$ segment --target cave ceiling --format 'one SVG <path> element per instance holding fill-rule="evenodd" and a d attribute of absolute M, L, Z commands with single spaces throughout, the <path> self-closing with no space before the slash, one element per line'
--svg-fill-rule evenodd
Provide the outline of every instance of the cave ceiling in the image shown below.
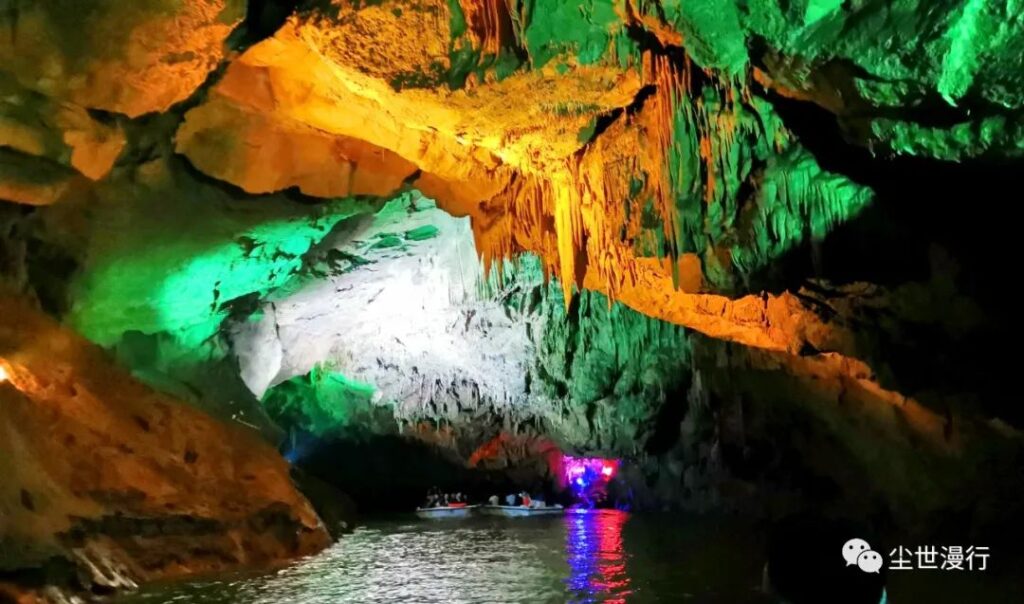
<path fill-rule="evenodd" d="M 1021 5 L 993 0 L 950 1 L 725 0 L 712 3 L 634 0 L 467 0 L 267 2 L 83 0 L 12 4 L 0 17 L 0 195 L 22 205 L 43 206 L 58 239 L 81 252 L 85 273 L 74 281 L 69 320 L 93 340 L 108 346 L 127 328 L 150 333 L 228 313 L 222 302 L 281 285 L 311 245 L 343 219 L 414 188 L 454 217 L 468 217 L 478 256 L 487 271 L 529 252 L 539 257 L 542 273 L 558 282 L 567 301 L 580 288 L 599 292 L 644 314 L 718 339 L 771 352 L 784 367 L 810 354 L 821 369 L 880 386 L 884 399 L 903 400 L 889 371 L 878 377 L 877 325 L 863 319 L 864 309 L 901 313 L 903 297 L 929 295 L 884 285 L 772 282 L 761 277 L 797 247 L 820 242 L 870 208 L 878 194 L 870 185 L 823 164 L 797 131 L 807 125 L 791 112 L 828 116 L 845 145 L 882 157 L 906 156 L 931 160 L 1014 160 L 1024 147 L 1020 108 L 1024 97 L 1024 20 Z M 91 236 L 78 222 L 83 211 L 92 215 Z M 320 214 L 308 219 L 294 207 L 320 207 Z M 227 220 L 209 207 L 235 206 Z M 232 265 L 229 279 L 209 267 Z M 199 328 L 196 343 L 211 334 Z"/>

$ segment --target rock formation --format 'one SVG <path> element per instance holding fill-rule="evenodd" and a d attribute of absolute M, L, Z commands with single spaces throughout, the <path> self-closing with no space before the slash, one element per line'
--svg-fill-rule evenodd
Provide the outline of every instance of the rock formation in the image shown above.
<path fill-rule="evenodd" d="M 453 467 L 536 479 L 557 451 L 623 458 L 622 476 L 639 506 L 743 509 L 768 514 L 805 503 L 859 512 L 883 523 L 921 530 L 954 511 L 973 532 L 1018 535 L 1022 412 L 1009 402 L 1015 369 L 1003 347 L 1016 313 L 1002 266 L 1017 235 L 995 205 L 1014 187 L 1022 146 L 1024 6 L 994 1 L 677 0 L 159 1 L 10 2 L 0 23 L 0 283 L 101 347 L 140 380 L 225 422 L 249 426 L 309 470 L 342 449 L 387 462 L 393 445 L 411 460 L 435 455 Z M 249 525 L 272 500 L 305 510 L 267 450 L 252 442 L 270 468 L 266 496 L 199 525 L 212 536 Z M 183 434 L 224 429 L 145 391 L 176 422 L 166 438 L 123 461 L 178 457 Z M 129 426 L 125 439 L 141 438 L 114 389 L 109 400 L 87 388 L 105 426 Z M 84 497 L 91 514 L 78 534 L 96 534 L 116 506 L 144 504 Z M 56 536 L 70 527 L 64 513 L 54 532 L 23 538 L 34 547 L 70 548 Z M 36 420 L 28 413 L 4 418 L 13 434 L 30 434 Z M 9 364 L 32 326 L 50 325 L 34 317 L 0 355 Z M 132 570 L 154 552 L 118 550 L 110 556 Z M 7 395 L 31 411 L 32 392 L 5 386 Z M 172 573 L 163 560 L 150 571 L 129 573 L 140 579 Z M 27 509 L 12 491 L 0 509 Z M 348 476 L 319 475 L 344 490 Z M 410 491 L 425 485 L 392 475 Z M 319 536 L 303 510 L 297 521 Z M 183 494 L 177 506 L 203 506 Z M 178 570 L 205 568 L 184 559 Z M 287 553 L 266 545 L 266 558 Z"/>
<path fill-rule="evenodd" d="M 0 462 L 4 478 L 0 487 L 0 577 L 44 589 L 47 583 L 101 595 L 148 580 L 248 566 L 265 565 L 320 550 L 329 539 L 310 503 L 295 491 L 286 464 L 269 445 L 241 426 L 218 423 L 202 413 L 137 383 L 123 370 L 115 367 L 99 349 L 14 299 L 4 297 L 0 331 Z"/>

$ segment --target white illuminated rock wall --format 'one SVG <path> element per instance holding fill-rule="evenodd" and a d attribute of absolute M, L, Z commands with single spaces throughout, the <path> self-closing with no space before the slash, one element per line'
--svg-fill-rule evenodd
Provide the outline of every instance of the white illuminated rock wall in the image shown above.
<path fill-rule="evenodd" d="M 397 417 L 453 417 L 485 400 L 496 410 L 525 399 L 527 361 L 534 356 L 525 319 L 517 316 L 481 289 L 482 269 L 475 250 L 468 218 L 455 218 L 434 207 L 433 202 L 416 196 L 394 201 L 370 219 L 343 225 L 325 244 L 321 254 L 332 248 L 345 254 L 340 273 L 312 280 L 288 293 L 278 293 L 263 304 L 261 317 L 235 326 L 231 337 L 245 382 L 258 397 L 268 388 L 321 365 L 375 386 L 382 401 L 395 403 Z M 437 235 L 422 239 L 422 228 L 436 227 Z"/>

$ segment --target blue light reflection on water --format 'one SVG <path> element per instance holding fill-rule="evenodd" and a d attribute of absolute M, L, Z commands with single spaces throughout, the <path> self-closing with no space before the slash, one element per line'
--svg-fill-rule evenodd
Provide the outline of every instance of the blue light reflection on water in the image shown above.
<path fill-rule="evenodd" d="M 566 537 L 565 556 L 571 572 L 566 580 L 573 602 L 583 603 L 596 602 L 626 602 L 625 598 L 631 593 L 629 589 L 630 580 L 626 565 L 626 557 L 623 546 L 622 529 L 627 517 L 625 513 L 609 510 L 570 513 L 566 517 Z"/>

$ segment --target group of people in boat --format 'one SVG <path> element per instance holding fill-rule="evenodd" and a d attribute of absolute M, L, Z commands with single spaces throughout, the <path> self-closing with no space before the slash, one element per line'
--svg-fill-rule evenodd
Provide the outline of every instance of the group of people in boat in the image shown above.
<path fill-rule="evenodd" d="M 542 499 L 532 497 L 526 490 L 518 493 L 510 493 L 501 498 L 497 495 L 491 495 L 487 503 L 492 506 L 524 507 L 533 508 L 546 508 L 546 502 Z M 421 507 L 426 508 L 451 507 L 463 507 L 469 504 L 467 498 L 462 492 L 450 493 L 444 493 L 436 487 L 432 487 L 427 493 L 424 503 Z"/>
<path fill-rule="evenodd" d="M 488 501 L 489 505 L 494 506 L 503 505 L 511 507 L 517 506 L 534 508 L 539 507 L 545 507 L 546 503 L 542 499 L 533 498 L 527 491 L 522 491 L 516 494 L 507 494 L 502 502 L 497 495 L 492 495 Z"/>
<path fill-rule="evenodd" d="M 442 493 L 437 487 L 433 487 L 428 491 L 423 508 L 448 507 L 465 507 L 468 503 L 466 496 L 462 492 L 450 493 Z"/>

